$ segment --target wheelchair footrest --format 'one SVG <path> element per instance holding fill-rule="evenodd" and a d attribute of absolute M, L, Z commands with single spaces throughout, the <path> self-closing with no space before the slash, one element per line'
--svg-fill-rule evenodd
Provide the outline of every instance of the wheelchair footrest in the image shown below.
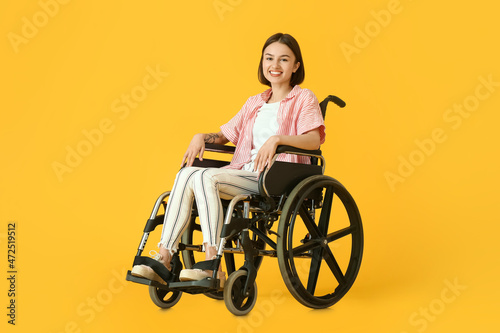
<path fill-rule="evenodd" d="M 133 282 L 150 286 L 152 286 L 163 289 L 168 289 L 168 285 L 161 284 L 161 283 L 144 278 L 135 276 L 132 275 L 130 270 L 128 270 L 126 278 L 127 281 L 129 281 Z"/>
<path fill-rule="evenodd" d="M 184 292 L 191 294 L 197 294 L 216 291 L 219 291 L 219 281 L 208 278 L 202 280 L 196 281 L 175 282 L 171 282 L 166 285 L 160 283 L 156 281 L 152 281 L 145 278 L 133 276 L 130 270 L 127 273 L 126 280 L 129 281 L 145 285 L 152 286 L 159 289 L 172 290 L 176 290 Z"/>
<path fill-rule="evenodd" d="M 202 280 L 196 281 L 174 282 L 169 284 L 169 288 L 172 290 L 179 290 L 186 293 L 193 294 L 207 293 L 208 292 L 219 291 L 219 281 L 207 278 Z"/>

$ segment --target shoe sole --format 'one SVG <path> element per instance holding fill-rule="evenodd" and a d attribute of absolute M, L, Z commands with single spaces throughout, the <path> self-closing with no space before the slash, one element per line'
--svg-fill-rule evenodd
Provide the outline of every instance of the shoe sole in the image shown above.
<path fill-rule="evenodd" d="M 149 267 L 144 265 L 137 265 L 139 266 L 134 266 L 131 271 L 131 273 L 133 276 L 145 278 L 149 280 L 158 282 L 162 284 L 167 285 L 167 283 L 157 274 Z"/>

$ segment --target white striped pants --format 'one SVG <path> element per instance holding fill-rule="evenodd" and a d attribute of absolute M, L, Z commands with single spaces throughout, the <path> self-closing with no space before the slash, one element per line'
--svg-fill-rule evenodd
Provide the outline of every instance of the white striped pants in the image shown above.
<path fill-rule="evenodd" d="M 203 236 L 203 242 L 210 246 L 219 246 L 220 234 L 224 219 L 221 198 L 228 200 L 239 194 L 258 194 L 258 182 L 257 173 L 241 170 L 210 168 L 187 167 L 180 170 L 177 175 L 167 205 L 160 244 L 172 252 L 176 252 L 181 237 L 190 222 L 193 200 L 196 200 L 197 209 Z"/>

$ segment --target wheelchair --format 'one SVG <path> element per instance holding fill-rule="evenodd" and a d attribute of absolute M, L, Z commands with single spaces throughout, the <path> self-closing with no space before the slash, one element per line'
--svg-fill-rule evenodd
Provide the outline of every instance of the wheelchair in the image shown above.
<path fill-rule="evenodd" d="M 223 200 L 224 221 L 217 254 L 214 260 L 196 262 L 195 252 L 203 252 L 203 246 L 194 242 L 201 229 L 197 221 L 196 202 L 192 208 L 191 221 L 182 236 L 179 249 L 172 259 L 170 272 L 155 260 L 142 254 L 150 233 L 163 223 L 169 191 L 160 195 L 145 226 L 133 265 L 142 264 L 150 266 L 161 276 L 165 276 L 166 285 L 127 273 L 126 280 L 149 286 L 149 294 L 154 304 L 161 308 L 170 308 L 180 300 L 182 293 L 201 294 L 224 301 L 227 308 L 232 314 L 239 316 L 248 314 L 255 305 L 257 298 L 257 273 L 264 257 L 277 257 L 280 272 L 287 288 L 296 300 L 307 307 L 317 309 L 330 307 L 341 299 L 353 285 L 360 268 L 363 249 L 363 231 L 360 213 L 352 196 L 340 182 L 324 174 L 325 162 L 321 150 L 305 150 L 287 146 L 278 146 L 272 166 L 259 176 L 259 195 L 239 195 L 230 200 Z M 198 281 L 179 281 L 178 276 L 183 267 L 213 270 L 213 277 Z M 276 161 L 279 154 L 296 154 L 311 157 L 311 164 L 301 164 Z M 222 160 L 204 158 L 202 162 L 196 159 L 194 166 L 205 167 L 221 167 L 230 163 Z M 334 95 L 330 95 L 319 104 L 324 118 L 328 103 L 333 102 L 342 108 L 346 105 L 344 101 Z M 206 151 L 233 154 L 234 147 L 224 145 L 206 144 Z M 217 277 L 217 269 L 224 258 L 228 279 L 221 289 Z M 244 263 L 237 265 L 236 256 L 244 256 Z"/>

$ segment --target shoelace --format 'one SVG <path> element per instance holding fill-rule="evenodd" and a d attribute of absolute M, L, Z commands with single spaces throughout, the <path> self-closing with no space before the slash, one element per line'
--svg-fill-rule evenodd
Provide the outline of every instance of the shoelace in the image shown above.
<path fill-rule="evenodd" d="M 150 250 L 149 253 L 150 256 L 155 260 L 160 261 L 162 259 L 162 255 L 158 253 L 158 252 L 154 250 Z"/>

